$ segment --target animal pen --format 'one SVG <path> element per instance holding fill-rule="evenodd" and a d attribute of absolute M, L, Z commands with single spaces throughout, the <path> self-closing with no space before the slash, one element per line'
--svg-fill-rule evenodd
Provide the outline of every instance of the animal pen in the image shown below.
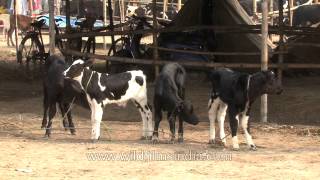
<path fill-rule="evenodd" d="M 104 7 L 104 19 L 106 23 L 106 12 L 108 12 L 109 20 L 108 31 L 102 32 L 70 33 L 70 1 L 66 0 L 66 9 L 67 25 L 65 33 L 57 36 L 60 39 L 69 39 L 86 37 L 93 38 L 101 36 L 111 37 L 111 43 L 114 44 L 114 36 L 139 34 L 146 35 L 152 34 L 153 38 L 153 44 L 148 47 L 153 49 L 153 60 L 148 59 L 130 58 L 110 56 L 88 53 L 78 52 L 67 48 L 63 50 L 63 53 L 70 55 L 99 59 L 105 61 L 147 65 L 155 66 L 155 73 L 159 73 L 159 66 L 173 61 L 163 59 L 159 59 L 159 51 L 174 52 L 202 55 L 235 57 L 244 56 L 248 57 L 261 56 L 261 62 L 257 63 L 238 62 L 234 63 L 214 62 L 189 62 L 178 61 L 181 65 L 194 68 L 214 68 L 223 67 L 247 69 L 260 69 L 265 70 L 269 68 L 273 68 L 278 70 L 279 79 L 282 79 L 282 71 L 288 69 L 320 69 L 320 64 L 316 63 L 287 63 L 283 61 L 283 55 L 287 53 L 283 44 L 283 39 L 284 35 L 309 35 L 320 36 L 319 29 L 311 27 L 298 27 L 284 26 L 283 21 L 284 16 L 283 1 L 279 0 L 279 25 L 268 25 L 268 15 L 273 20 L 274 12 L 268 13 L 268 1 L 264 0 L 262 5 L 263 13 L 259 14 L 262 18 L 262 25 L 255 25 L 241 7 L 238 1 L 234 0 L 214 0 L 217 9 L 222 8 L 230 13 L 232 18 L 238 23 L 230 25 L 194 25 L 196 26 L 181 25 L 165 28 L 157 28 L 158 21 L 162 19 L 156 17 L 156 6 L 158 2 L 155 0 L 152 1 L 154 11 L 152 19 L 153 25 L 153 29 L 133 30 L 115 30 L 115 26 L 119 28 L 125 26 L 125 23 L 114 25 L 112 4 L 112 0 L 104 1 L 104 5 L 108 11 Z M 159 33 L 170 32 L 179 32 L 204 31 L 204 30 L 213 32 L 217 34 L 237 34 L 246 36 L 251 42 L 257 46 L 260 51 L 250 52 L 237 51 L 237 52 L 216 51 L 212 52 L 182 50 L 159 47 L 157 41 L 157 37 Z M 279 45 L 279 51 L 273 51 L 272 45 L 268 39 L 268 34 L 277 34 L 280 36 Z M 267 122 L 267 97 L 263 95 L 261 103 L 261 122 Z M 54 44 L 55 37 L 54 29 L 50 29 L 50 41 L 51 53 L 54 53 Z M 278 55 L 278 63 L 270 63 L 268 60 L 270 55 Z M 53 1 L 48 1 L 51 2 L 50 9 L 50 15 L 54 15 L 53 8 Z M 50 16 L 50 27 L 54 27 L 53 24 L 54 23 L 53 16 Z M 164 9 L 169 1 L 164 0 L 163 5 Z M 292 12 L 292 3 L 289 4 L 289 12 Z M 178 1 L 178 7 L 181 7 L 181 1 Z M 300 46 L 309 45 L 309 44 L 296 44 Z M 320 46 L 317 44 L 311 44 L 313 46 Z M 289 13 L 291 18 L 293 13 Z M 235 16 L 241 16 L 236 19 Z M 119 12 L 123 16 L 123 12 Z M 134 3 L 140 3 L 136 1 Z"/>

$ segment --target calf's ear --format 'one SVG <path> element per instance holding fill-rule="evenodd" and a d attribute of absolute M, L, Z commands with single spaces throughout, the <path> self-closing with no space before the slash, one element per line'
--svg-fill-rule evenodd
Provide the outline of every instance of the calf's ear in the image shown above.
<path fill-rule="evenodd" d="M 93 65 L 94 61 L 94 59 L 88 59 L 88 61 L 87 59 L 83 65 L 85 66 L 83 67 L 87 67 Z"/>

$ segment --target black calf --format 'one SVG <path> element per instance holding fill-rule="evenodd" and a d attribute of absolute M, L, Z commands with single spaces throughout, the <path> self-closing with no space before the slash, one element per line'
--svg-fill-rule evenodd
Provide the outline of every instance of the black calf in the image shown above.
<path fill-rule="evenodd" d="M 69 79 L 64 79 L 63 72 L 66 66 L 64 59 L 58 56 L 55 55 L 48 57 L 45 66 L 45 75 L 43 83 L 44 98 L 43 101 L 44 112 L 42 124 L 41 129 L 46 127 L 46 131 L 45 135 L 49 137 L 51 133 L 52 120 L 56 113 L 56 104 L 58 104 L 61 111 L 62 116 L 64 117 L 67 112 L 68 123 L 66 120 L 67 119 L 63 117 L 63 124 L 66 129 L 70 129 L 71 134 L 75 134 L 75 128 L 72 119 L 71 110 L 69 110 L 71 103 L 72 102 L 76 103 L 88 109 L 89 107 L 84 93 L 79 85 L 76 81 Z M 49 122 L 47 122 L 48 110 L 49 112 Z"/>
<path fill-rule="evenodd" d="M 199 122 L 198 119 L 194 113 L 192 104 L 189 102 L 184 100 L 185 96 L 185 90 L 184 86 L 186 75 L 185 69 L 177 63 L 172 63 L 164 66 L 161 72 L 156 80 L 155 85 L 154 103 L 155 121 L 153 137 L 153 141 L 156 142 L 158 141 L 158 132 L 159 124 L 162 118 L 162 111 L 168 111 L 167 118 L 169 122 L 171 134 L 171 141 L 174 141 L 175 137 L 175 123 L 176 117 L 178 114 L 179 118 L 178 141 L 181 142 L 183 141 L 183 120 L 191 124 L 195 125 Z"/>
<path fill-rule="evenodd" d="M 223 143 L 226 147 L 226 140 L 224 130 L 224 123 L 226 112 L 227 110 L 229 117 L 232 136 L 233 146 L 234 149 L 239 149 L 237 134 L 238 123 L 241 119 L 241 125 L 244 131 L 247 143 L 252 150 L 256 150 L 256 147 L 252 140 L 251 136 L 248 130 L 248 123 L 251 105 L 257 98 L 263 94 L 279 94 L 283 91 L 278 83 L 274 73 L 271 71 L 263 71 L 250 75 L 249 74 L 236 72 L 229 69 L 219 69 L 211 72 L 210 79 L 212 83 L 212 88 L 211 97 L 209 101 L 209 108 L 210 130 L 210 136 L 209 143 L 214 143 L 215 135 L 215 120 L 218 120 L 220 132 L 220 137 Z"/>

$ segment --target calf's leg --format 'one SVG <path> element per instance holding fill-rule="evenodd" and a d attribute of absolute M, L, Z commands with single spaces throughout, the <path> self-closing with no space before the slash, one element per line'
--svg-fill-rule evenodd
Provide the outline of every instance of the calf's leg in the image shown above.
<path fill-rule="evenodd" d="M 217 117 L 217 113 L 219 102 L 217 98 L 211 98 L 209 101 L 208 106 L 209 112 L 208 110 L 208 115 L 210 122 L 210 126 L 209 130 L 210 128 L 209 137 L 209 144 L 214 144 L 215 136 L 215 121 Z"/>
<path fill-rule="evenodd" d="M 138 108 L 141 115 L 143 126 L 142 131 L 142 138 L 150 140 L 152 139 L 153 130 L 152 117 L 151 107 L 148 105 L 146 97 L 141 100 L 136 100 L 134 101 L 137 108 Z"/>
<path fill-rule="evenodd" d="M 69 127 L 69 125 L 66 119 L 65 114 L 67 110 L 65 108 L 64 104 L 60 102 L 58 103 L 59 105 L 59 109 L 60 109 L 63 120 L 62 119 L 63 123 L 63 127 L 65 128 L 65 131 L 67 131 Z"/>
<path fill-rule="evenodd" d="M 183 142 L 183 121 L 180 117 L 179 119 L 179 123 L 178 132 L 178 142 L 181 143 Z"/>
<path fill-rule="evenodd" d="M 168 112 L 167 117 L 167 118 L 169 122 L 170 129 L 171 135 L 171 140 L 169 141 L 174 142 L 175 138 L 175 126 L 176 116 L 174 112 Z"/>
<path fill-rule="evenodd" d="M 71 109 L 68 108 L 71 108 L 72 105 L 67 103 L 64 104 L 64 109 L 67 114 L 68 122 L 68 126 L 69 124 L 68 128 L 70 129 L 70 133 L 73 135 L 75 135 L 76 132 L 74 124 L 72 118 Z"/>
<path fill-rule="evenodd" d="M 248 130 L 248 125 L 249 115 L 248 115 L 245 113 L 243 113 L 241 117 L 241 125 L 244 131 L 245 136 L 247 145 L 248 145 L 251 150 L 256 150 L 256 146 L 253 141 L 251 136 Z"/>
<path fill-rule="evenodd" d="M 226 103 L 220 102 L 218 111 L 217 116 L 218 121 L 219 125 L 220 138 L 222 142 L 223 146 L 227 147 L 226 146 L 226 135 L 224 129 L 224 124 L 226 113 L 228 107 Z"/>
<path fill-rule="evenodd" d="M 232 137 L 233 149 L 235 150 L 239 150 L 239 145 L 237 136 L 238 122 L 237 118 L 235 117 L 237 116 L 236 109 L 234 106 L 230 106 L 228 110 L 230 122 L 230 125 Z"/>
<path fill-rule="evenodd" d="M 155 105 L 154 118 L 155 119 L 154 128 L 152 139 L 153 142 L 155 143 L 159 141 L 158 134 L 159 134 L 158 131 L 159 125 L 162 119 L 162 113 L 160 108 Z"/>
<path fill-rule="evenodd" d="M 98 103 L 94 100 L 93 101 L 90 106 L 91 108 L 91 119 L 92 129 L 91 138 L 93 142 L 97 141 L 100 137 L 100 128 L 103 112 L 102 105 Z"/>
<path fill-rule="evenodd" d="M 50 103 L 49 108 L 49 121 L 47 126 L 45 135 L 46 137 L 50 137 L 51 133 L 52 123 L 52 121 L 56 113 L 56 103 L 54 102 L 55 103 L 50 102 L 49 105 Z"/>
<path fill-rule="evenodd" d="M 49 115 L 47 115 L 49 107 L 48 98 L 47 92 L 45 88 L 44 92 L 43 107 L 44 108 L 43 117 L 41 128 L 45 128 L 47 125 L 47 116 Z"/>

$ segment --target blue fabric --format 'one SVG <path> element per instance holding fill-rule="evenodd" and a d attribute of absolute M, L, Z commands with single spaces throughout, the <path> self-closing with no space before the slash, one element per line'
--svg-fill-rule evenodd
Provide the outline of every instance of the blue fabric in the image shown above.
<path fill-rule="evenodd" d="M 66 26 L 66 16 L 60 15 L 56 15 L 55 17 L 56 23 L 59 29 L 60 28 L 65 28 Z M 46 15 L 42 15 L 37 18 L 39 20 L 43 20 L 41 19 L 45 20 L 45 24 L 48 28 L 49 26 L 49 14 L 44 14 Z M 79 26 L 75 25 L 76 22 L 80 22 L 81 20 L 74 17 L 70 17 L 70 23 L 72 27 L 77 27 Z M 100 20 L 96 20 L 95 25 L 94 23 L 94 27 L 103 27 L 103 22 Z"/>

